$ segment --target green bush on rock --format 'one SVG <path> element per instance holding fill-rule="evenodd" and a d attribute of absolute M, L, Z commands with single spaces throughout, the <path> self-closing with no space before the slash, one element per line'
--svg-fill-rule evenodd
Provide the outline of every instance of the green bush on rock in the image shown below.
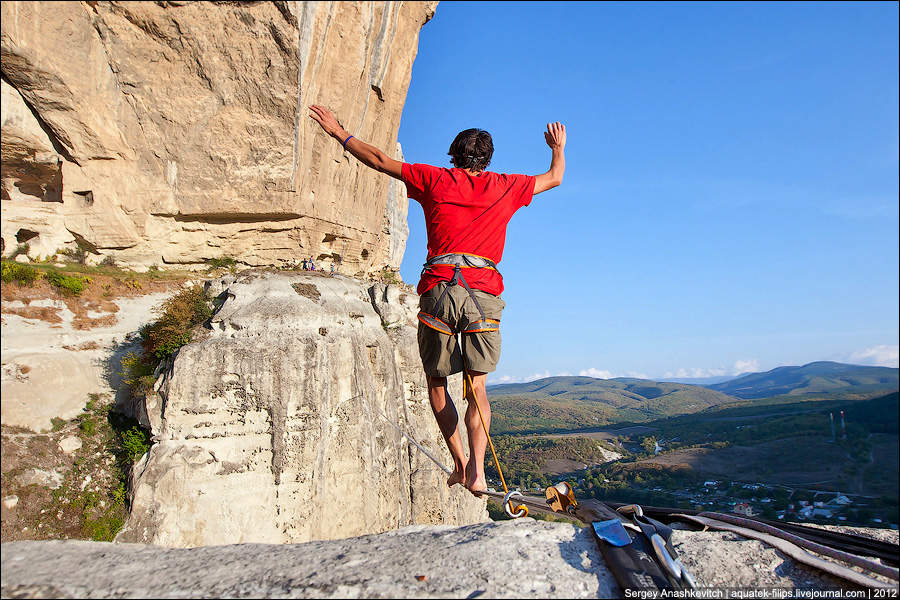
<path fill-rule="evenodd" d="M 3 283 L 10 283 L 14 282 L 20 285 L 31 286 L 41 277 L 40 271 L 31 266 L 7 261 L 3 261 L 0 265 L 0 277 Z"/>
<path fill-rule="evenodd" d="M 76 296 L 80 295 L 91 281 L 90 277 L 82 276 L 69 276 L 57 271 L 49 271 L 46 275 L 48 282 L 55 287 L 62 293 Z"/>

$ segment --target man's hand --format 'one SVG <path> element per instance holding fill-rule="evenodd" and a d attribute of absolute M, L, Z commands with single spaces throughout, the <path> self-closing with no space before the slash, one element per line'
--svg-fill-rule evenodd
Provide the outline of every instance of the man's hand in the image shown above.
<path fill-rule="evenodd" d="M 559 122 L 547 123 L 547 130 L 544 135 L 546 142 L 551 149 L 564 149 L 566 142 L 566 129 L 564 125 Z"/>
<path fill-rule="evenodd" d="M 545 140 L 552 152 L 550 169 L 545 173 L 536 176 L 534 192 L 535 195 L 552 188 L 561 185 L 565 169 L 565 162 L 564 149 L 566 142 L 566 129 L 564 125 L 559 122 L 547 123 L 547 130 L 544 134 Z"/>
<path fill-rule="evenodd" d="M 325 107 L 318 105 L 310 105 L 310 117 L 316 121 L 326 133 L 344 145 L 344 150 L 350 153 L 365 165 L 378 171 L 389 175 L 402 181 L 402 162 L 392 159 L 377 148 L 354 137 L 350 140 L 350 135 L 340 124 L 332 113 Z"/>
<path fill-rule="evenodd" d="M 317 122 L 327 134 L 343 142 L 349 134 L 340 124 L 331 112 L 325 107 L 317 105 L 310 105 L 311 112 L 309 116 Z"/>

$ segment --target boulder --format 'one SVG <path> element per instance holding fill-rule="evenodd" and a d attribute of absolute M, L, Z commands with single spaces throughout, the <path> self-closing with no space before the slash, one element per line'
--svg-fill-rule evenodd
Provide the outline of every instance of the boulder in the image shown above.
<path fill-rule="evenodd" d="M 156 443 L 134 469 L 132 512 L 117 540 L 183 547 L 236 543 L 292 543 L 380 532 L 416 523 L 466 524 L 486 519 L 485 504 L 460 487 L 446 488 L 446 475 L 399 433 L 403 430 L 447 464 L 452 464 L 431 411 L 415 341 L 414 293 L 368 286 L 352 279 L 311 273 L 295 274 L 248 271 L 208 284 L 222 302 L 204 338 L 183 347 L 160 372 L 155 389 L 137 415 L 152 431 Z M 373 305 L 372 297 L 394 299 L 390 310 L 381 303 L 382 314 L 400 315 L 400 325 L 388 329 Z M 459 382 L 450 390 L 459 399 Z"/>
<path fill-rule="evenodd" d="M 67 454 L 71 454 L 81 448 L 83 444 L 80 438 L 76 436 L 68 436 L 59 441 L 59 446 L 62 451 Z"/>

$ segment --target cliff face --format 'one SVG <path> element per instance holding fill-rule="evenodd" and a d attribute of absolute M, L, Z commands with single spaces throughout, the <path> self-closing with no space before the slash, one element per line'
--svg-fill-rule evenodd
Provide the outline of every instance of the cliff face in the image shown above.
<path fill-rule="evenodd" d="M 485 504 L 458 486 L 449 491 L 444 474 L 397 432 L 399 426 L 448 464 L 452 464 L 430 409 L 415 343 L 416 296 L 396 286 L 367 286 L 343 277 L 248 272 L 209 283 L 212 292 L 225 301 L 212 320 L 212 331 L 202 340 L 183 347 L 157 381 L 157 392 L 137 411 L 158 442 L 134 469 L 132 514 L 116 540 L 184 547 L 245 542 L 281 543 L 347 537 L 421 523 L 465 524 L 486 520 Z"/>
<path fill-rule="evenodd" d="M 27 241 L 32 256 L 51 254 L 62 246 L 78 244 L 92 251 L 94 261 L 107 254 L 124 264 L 198 263 L 229 255 L 249 265 L 289 264 L 306 257 L 337 262 L 344 273 L 360 273 L 400 264 L 406 237 L 406 201 L 403 189 L 357 163 L 307 117 L 310 102 L 330 106 L 353 134 L 399 156 L 396 137 L 421 27 L 434 13 L 436 2 L 258 2 L 236 3 L 178 2 L 2 2 L 2 233 L 4 252 Z"/>

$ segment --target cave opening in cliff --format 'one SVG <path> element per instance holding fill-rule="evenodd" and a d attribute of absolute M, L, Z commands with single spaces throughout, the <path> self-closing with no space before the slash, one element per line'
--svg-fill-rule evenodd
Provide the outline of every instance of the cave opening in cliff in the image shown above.
<path fill-rule="evenodd" d="M 91 189 L 86 191 L 73 191 L 74 195 L 80 198 L 85 206 L 89 206 L 93 205 L 94 201 L 94 197 Z"/>
<path fill-rule="evenodd" d="M 35 238 L 39 236 L 39 233 L 35 231 L 23 228 L 18 230 L 16 234 L 16 238 L 17 242 L 22 243 L 26 243 Z"/>

